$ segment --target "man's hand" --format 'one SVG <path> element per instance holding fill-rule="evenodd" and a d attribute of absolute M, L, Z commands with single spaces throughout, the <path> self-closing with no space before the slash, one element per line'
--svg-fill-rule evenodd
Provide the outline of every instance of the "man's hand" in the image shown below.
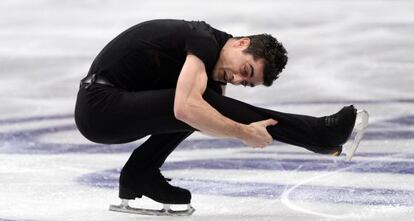
<path fill-rule="evenodd" d="M 267 119 L 269 120 L 257 121 L 259 122 L 254 122 L 248 125 L 248 132 L 245 136 L 240 138 L 244 144 L 245 144 L 254 148 L 263 148 L 269 145 L 273 142 L 273 139 L 271 135 L 267 132 L 266 127 L 268 126 L 275 125 L 278 123 L 277 121 L 272 119 Z"/>

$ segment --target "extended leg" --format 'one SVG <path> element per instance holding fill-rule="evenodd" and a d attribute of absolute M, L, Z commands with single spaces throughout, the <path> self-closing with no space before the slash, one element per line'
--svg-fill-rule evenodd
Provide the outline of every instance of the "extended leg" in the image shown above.
<path fill-rule="evenodd" d="M 350 135 L 354 126 L 356 114 L 356 109 L 351 106 L 345 107 L 338 114 L 322 117 L 315 117 L 303 115 L 284 113 L 257 107 L 247 104 L 231 98 L 221 96 L 208 90 L 204 96 L 207 101 L 221 113 L 226 116 L 238 122 L 246 124 L 257 121 L 272 118 L 279 122 L 274 126 L 269 126 L 267 129 L 274 139 L 286 143 L 303 147 L 314 152 L 326 154 L 330 154 L 341 148 L 342 144 L 346 142 Z"/>
<path fill-rule="evenodd" d="M 88 92 L 93 96 L 107 99 L 100 102 L 95 102 L 99 105 L 89 107 L 87 111 L 91 112 L 93 116 L 85 118 L 92 120 L 83 131 L 91 130 L 94 136 L 91 140 L 104 143 L 121 143 L 130 142 L 151 134 L 170 133 L 194 131 L 192 127 L 176 119 L 173 110 L 175 89 L 169 89 L 153 91 L 129 92 L 111 88 L 94 93 L 94 91 Z M 329 153 L 338 148 L 347 140 L 355 122 L 355 108 L 346 106 L 339 114 L 320 118 L 302 115 L 284 113 L 256 107 L 231 98 L 222 96 L 208 88 L 203 96 L 205 100 L 222 114 L 238 122 L 248 124 L 253 122 L 272 118 L 278 121 L 277 125 L 268 127 L 269 132 L 275 140 L 294 145 L 304 147 L 314 152 L 323 153 Z M 83 109 L 82 105 L 77 105 L 77 109 Z M 91 100 L 87 96 L 86 100 Z"/>

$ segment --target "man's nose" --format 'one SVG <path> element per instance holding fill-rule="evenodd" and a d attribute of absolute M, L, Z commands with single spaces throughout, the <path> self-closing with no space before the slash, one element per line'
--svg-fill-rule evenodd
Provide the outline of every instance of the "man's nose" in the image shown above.
<path fill-rule="evenodd" d="M 235 84 L 240 84 L 244 79 L 245 78 L 241 76 L 236 74 L 233 74 L 232 79 L 233 77 L 232 82 Z"/>

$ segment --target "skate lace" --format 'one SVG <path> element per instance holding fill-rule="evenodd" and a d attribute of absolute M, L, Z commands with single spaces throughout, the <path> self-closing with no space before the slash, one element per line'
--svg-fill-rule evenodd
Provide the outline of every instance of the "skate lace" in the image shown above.
<path fill-rule="evenodd" d="M 338 125 L 339 123 L 339 117 L 338 117 L 334 115 L 330 116 L 327 116 L 325 119 L 325 126 L 328 127 L 333 127 Z"/>

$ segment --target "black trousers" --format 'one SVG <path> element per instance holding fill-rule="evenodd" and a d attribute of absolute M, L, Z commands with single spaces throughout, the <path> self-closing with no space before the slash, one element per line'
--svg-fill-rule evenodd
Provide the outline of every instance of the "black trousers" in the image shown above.
<path fill-rule="evenodd" d="M 175 88 L 149 91 L 131 92 L 118 88 L 95 83 L 86 89 L 82 85 L 78 93 L 75 111 L 75 121 L 80 132 L 88 139 L 94 142 L 106 144 L 115 144 L 131 142 L 147 136 L 152 135 L 144 143 L 134 150 L 124 168 L 133 171 L 142 171 L 161 167 L 167 157 L 176 147 L 180 143 L 196 129 L 175 118 L 173 108 Z M 330 153 L 340 148 L 339 144 L 332 141 L 331 129 L 326 128 L 325 119 L 315 117 L 278 112 L 253 106 L 231 98 L 223 96 L 211 89 L 207 89 L 203 96 L 205 100 L 222 114 L 235 121 L 246 124 L 271 118 L 278 120 L 278 125 L 266 127 L 268 131 L 275 140 L 302 147 L 317 153 Z"/>

